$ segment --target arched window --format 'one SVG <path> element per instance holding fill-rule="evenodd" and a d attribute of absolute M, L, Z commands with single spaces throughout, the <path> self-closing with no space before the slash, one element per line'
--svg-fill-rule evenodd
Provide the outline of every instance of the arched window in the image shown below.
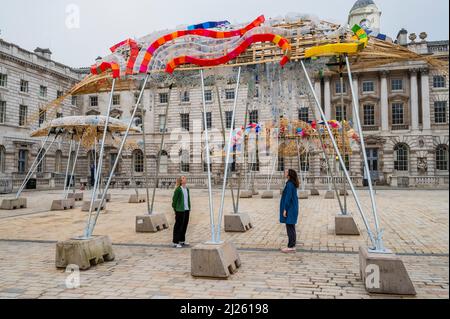
<path fill-rule="evenodd" d="M 408 171 L 409 169 L 409 149 L 407 145 L 405 144 L 399 144 L 395 146 L 394 151 L 394 169 L 397 171 Z"/>
<path fill-rule="evenodd" d="M 159 169 L 159 173 L 163 174 L 167 174 L 168 172 L 168 155 L 166 151 L 162 151 L 160 157 Z"/>
<path fill-rule="evenodd" d="M 61 173 L 62 169 L 62 152 L 59 150 L 57 150 L 55 154 L 55 173 Z M 70 165 L 69 168 L 70 170 Z"/>
<path fill-rule="evenodd" d="M 5 171 L 6 152 L 4 146 L 0 145 L 0 173 L 4 173 Z"/>
<path fill-rule="evenodd" d="M 133 151 L 133 162 L 134 172 L 139 173 L 145 172 L 144 171 L 144 155 L 142 151 L 143 150 L 138 149 Z"/>
<path fill-rule="evenodd" d="M 305 171 L 309 171 L 310 167 L 310 155 L 307 155 L 306 152 L 302 152 L 300 156 L 301 170 L 305 172 Z"/>
<path fill-rule="evenodd" d="M 190 158 L 189 151 L 185 150 L 181 150 L 179 155 L 180 157 L 180 171 L 183 172 L 189 172 L 190 170 Z"/>
<path fill-rule="evenodd" d="M 436 161 L 436 170 L 441 171 L 448 171 L 449 167 L 448 162 L 449 156 L 448 147 L 445 145 L 439 145 L 436 149 L 435 157 Z"/>

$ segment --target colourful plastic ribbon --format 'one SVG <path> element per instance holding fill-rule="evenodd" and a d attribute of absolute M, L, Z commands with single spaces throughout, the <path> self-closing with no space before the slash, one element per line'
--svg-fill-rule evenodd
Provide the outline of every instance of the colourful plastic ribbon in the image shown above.
<path fill-rule="evenodd" d="M 289 42 L 284 38 L 278 35 L 272 34 L 257 34 L 249 37 L 241 44 L 231 52 L 221 57 L 213 59 L 205 59 L 189 56 L 184 56 L 178 57 L 172 60 L 167 64 L 166 71 L 171 74 L 178 67 L 185 64 L 193 64 L 202 67 L 210 67 L 225 64 L 232 60 L 236 58 L 241 54 L 249 47 L 254 43 L 263 42 L 271 42 L 279 46 L 286 53 L 280 62 L 280 65 L 283 66 L 289 61 L 289 57 L 291 49 Z"/>
<path fill-rule="evenodd" d="M 230 25 L 230 22 L 228 21 L 222 21 L 214 22 L 210 21 L 212 22 L 205 22 L 200 24 L 192 25 L 187 27 L 188 30 L 205 29 L 207 29 L 221 27 L 228 25 Z"/>
<path fill-rule="evenodd" d="M 126 40 L 121 42 L 117 44 L 110 49 L 113 54 L 118 48 L 127 45 L 130 47 L 130 55 L 127 64 L 126 74 L 128 75 L 132 75 L 133 73 L 135 63 L 139 53 L 139 48 L 137 42 L 132 39 L 128 39 Z"/>
<path fill-rule="evenodd" d="M 105 72 L 111 69 L 113 78 L 119 78 L 120 76 L 120 68 L 118 64 L 114 62 L 103 62 L 99 65 L 93 65 L 91 68 L 91 72 L 93 75 L 97 75 Z"/>
<path fill-rule="evenodd" d="M 214 38 L 219 39 L 235 37 L 240 37 L 249 31 L 259 26 L 265 22 L 265 17 L 262 15 L 245 27 L 241 29 L 223 32 L 204 29 L 187 30 L 177 31 L 170 34 L 164 36 L 160 38 L 151 44 L 147 49 L 140 67 L 140 73 L 146 73 L 148 70 L 148 66 L 156 50 L 163 45 L 169 42 L 178 38 L 190 35 L 206 37 Z"/>

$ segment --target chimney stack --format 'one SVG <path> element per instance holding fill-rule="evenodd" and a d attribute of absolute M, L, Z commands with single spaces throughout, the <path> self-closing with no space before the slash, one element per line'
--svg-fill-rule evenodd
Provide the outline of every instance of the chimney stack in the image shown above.
<path fill-rule="evenodd" d="M 51 58 L 52 53 L 49 48 L 43 48 L 37 47 L 34 51 L 36 54 L 40 56 L 50 60 Z"/>
<path fill-rule="evenodd" d="M 408 31 L 403 28 L 399 31 L 399 32 L 397 36 L 397 41 L 396 39 L 397 44 L 401 45 L 402 46 L 406 46 L 408 43 Z"/>

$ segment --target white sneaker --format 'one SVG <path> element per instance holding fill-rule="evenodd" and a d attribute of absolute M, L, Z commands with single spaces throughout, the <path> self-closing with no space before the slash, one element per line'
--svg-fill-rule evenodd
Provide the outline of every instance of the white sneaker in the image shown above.
<path fill-rule="evenodd" d="M 181 242 L 180 245 L 182 245 L 184 247 L 188 247 L 191 245 L 187 242 Z"/>
<path fill-rule="evenodd" d="M 182 248 L 184 247 L 180 244 L 173 244 L 173 248 Z"/>

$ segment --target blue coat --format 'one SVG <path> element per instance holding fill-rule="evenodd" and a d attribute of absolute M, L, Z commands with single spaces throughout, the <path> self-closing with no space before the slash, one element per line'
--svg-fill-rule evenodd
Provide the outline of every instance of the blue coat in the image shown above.
<path fill-rule="evenodd" d="M 294 225 L 296 225 L 298 221 L 299 208 L 299 204 L 297 190 L 293 182 L 288 181 L 284 189 L 282 197 L 280 203 L 280 223 Z M 283 217 L 283 213 L 285 209 L 287 212 L 287 218 Z"/>

